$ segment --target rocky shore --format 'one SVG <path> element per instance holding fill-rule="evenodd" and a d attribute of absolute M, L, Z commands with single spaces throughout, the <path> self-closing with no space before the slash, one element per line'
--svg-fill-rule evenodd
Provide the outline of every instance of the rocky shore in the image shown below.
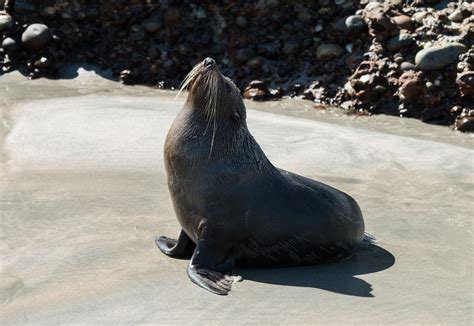
<path fill-rule="evenodd" d="M 242 91 L 243 97 L 258 100 L 269 100 L 285 96 L 298 96 L 313 101 L 316 110 L 336 105 L 352 114 L 386 114 L 417 118 L 429 123 L 452 125 L 459 131 L 474 131 L 474 5 L 471 1 L 401 0 L 373 1 L 328 0 L 310 1 L 280 1 L 276 0 L 211 2 L 126 0 L 109 1 L 61 0 L 20 1 L 0 0 L 0 38 L 0 74 L 17 69 L 32 78 L 45 77 L 58 78 L 58 66 L 71 63 L 87 63 L 111 70 L 116 78 L 127 84 L 146 84 L 162 88 L 176 88 L 193 65 L 207 56 L 216 58 L 224 74 L 231 76 Z"/>

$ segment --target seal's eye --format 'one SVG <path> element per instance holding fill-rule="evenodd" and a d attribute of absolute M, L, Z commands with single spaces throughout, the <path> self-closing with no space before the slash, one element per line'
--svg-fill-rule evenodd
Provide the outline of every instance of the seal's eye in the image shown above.
<path fill-rule="evenodd" d="M 226 89 L 229 94 L 231 92 L 231 88 L 226 82 L 225 86 L 226 84 Z"/>

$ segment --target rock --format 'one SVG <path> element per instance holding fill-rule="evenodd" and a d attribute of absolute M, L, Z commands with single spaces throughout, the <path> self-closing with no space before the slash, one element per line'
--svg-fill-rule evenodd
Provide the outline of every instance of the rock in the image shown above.
<path fill-rule="evenodd" d="M 413 63 L 409 62 L 405 62 L 407 61 L 403 62 L 402 62 L 400 66 L 400 69 L 404 71 L 413 70 L 417 69 L 416 68 L 416 67 Z"/>
<path fill-rule="evenodd" d="M 242 96 L 247 99 L 251 99 L 257 101 L 263 101 L 267 99 L 270 95 L 269 89 L 268 89 L 263 81 L 257 80 L 253 80 L 255 81 L 250 82 L 248 86 L 244 89 Z"/>
<path fill-rule="evenodd" d="M 395 34 L 398 29 L 396 24 L 394 24 L 392 20 L 386 13 L 383 8 L 377 8 L 367 13 L 365 17 L 370 20 L 371 34 L 376 35 L 380 37 Z"/>
<path fill-rule="evenodd" d="M 374 1 L 370 1 L 372 2 L 368 2 L 366 6 L 364 7 L 364 11 L 366 12 L 370 12 L 374 10 L 382 7 L 382 4 L 380 2 Z"/>
<path fill-rule="evenodd" d="M 130 33 L 128 37 L 128 40 L 131 42 L 137 42 L 142 40 L 146 38 L 145 31 L 141 28 L 136 31 Z"/>
<path fill-rule="evenodd" d="M 54 7 L 50 6 L 46 6 L 43 10 L 43 13 L 48 16 L 54 16 L 56 13 L 56 9 Z"/>
<path fill-rule="evenodd" d="M 428 14 L 428 12 L 426 11 L 419 11 L 421 12 L 417 12 L 412 15 L 413 20 L 417 22 L 419 24 L 423 24 L 423 20 Z"/>
<path fill-rule="evenodd" d="M 263 61 L 262 57 L 256 57 L 251 59 L 247 62 L 247 66 L 252 69 L 258 69 L 262 66 L 263 62 Z"/>
<path fill-rule="evenodd" d="M 461 10 L 457 9 L 458 10 L 453 11 L 448 17 L 451 21 L 459 23 L 463 21 L 463 15 Z"/>
<path fill-rule="evenodd" d="M 458 75 L 456 79 L 456 83 L 462 96 L 474 96 L 474 72 L 472 71 L 467 71 Z"/>
<path fill-rule="evenodd" d="M 357 33 L 362 31 L 366 28 L 366 24 L 365 23 L 360 15 L 354 15 L 347 17 L 345 20 L 345 25 L 349 32 Z"/>
<path fill-rule="evenodd" d="M 13 25 L 13 21 L 12 17 L 8 14 L 4 12 L 0 12 L 0 32 L 6 30 L 10 29 Z"/>
<path fill-rule="evenodd" d="M 304 98 L 310 100 L 320 103 L 325 101 L 327 97 L 328 93 L 325 87 L 322 87 L 320 83 L 318 82 L 313 82 L 305 91 L 304 89 L 303 96 Z"/>
<path fill-rule="evenodd" d="M 331 24 L 333 30 L 339 32 L 344 32 L 347 30 L 346 23 L 346 17 L 344 17 Z"/>
<path fill-rule="evenodd" d="M 241 27 L 243 28 L 247 26 L 248 21 L 247 20 L 244 16 L 238 16 L 236 19 L 236 24 Z"/>
<path fill-rule="evenodd" d="M 52 35 L 49 29 L 46 25 L 42 24 L 30 24 L 27 28 L 22 35 L 22 42 L 24 47 L 30 50 L 40 50 L 46 47 L 50 43 L 52 39 Z"/>
<path fill-rule="evenodd" d="M 336 44 L 326 43 L 322 43 L 324 44 L 319 45 L 316 51 L 316 55 L 319 60 L 328 61 L 326 60 L 331 60 L 340 56 L 345 52 L 344 48 Z"/>
<path fill-rule="evenodd" d="M 474 117 L 463 117 L 465 118 L 458 119 L 455 124 L 455 129 L 462 132 L 474 132 Z"/>
<path fill-rule="evenodd" d="M 301 43 L 296 41 L 287 41 L 289 42 L 285 42 L 284 47 L 283 45 L 282 52 L 286 55 L 291 55 L 297 53 L 301 48 Z"/>
<path fill-rule="evenodd" d="M 170 8 L 167 8 L 165 12 L 164 11 L 163 19 L 166 25 L 173 25 L 177 24 L 180 20 L 182 14 L 179 8 L 172 7 L 168 7 Z"/>
<path fill-rule="evenodd" d="M 160 21 L 157 19 L 149 19 L 145 21 L 144 21 L 142 25 L 145 30 L 149 33 L 154 33 L 160 29 L 162 25 Z"/>
<path fill-rule="evenodd" d="M 12 54 L 18 50 L 19 50 L 19 47 L 18 43 L 12 38 L 8 37 L 4 39 L 1 46 L 7 54 L 11 56 L 11 54 Z"/>
<path fill-rule="evenodd" d="M 399 81 L 401 85 L 398 91 L 398 95 L 401 101 L 406 103 L 407 102 L 416 102 L 422 99 L 423 95 L 425 91 L 425 86 L 421 77 L 421 73 L 419 72 L 407 71 L 400 76 Z"/>
<path fill-rule="evenodd" d="M 399 16 L 392 17 L 393 24 L 394 23 L 395 23 L 399 29 L 413 30 L 414 27 L 412 22 L 411 17 L 404 15 L 397 15 Z"/>
<path fill-rule="evenodd" d="M 425 71 L 441 69 L 454 62 L 458 59 L 459 55 L 466 51 L 466 46 L 460 43 L 450 43 L 440 46 L 434 46 L 430 48 L 424 49 L 420 51 L 416 54 L 415 61 L 417 68 Z"/>
<path fill-rule="evenodd" d="M 235 53 L 235 59 L 239 62 L 246 62 L 252 58 L 255 54 L 253 50 L 249 48 L 245 48 L 241 49 L 238 49 Z"/>
<path fill-rule="evenodd" d="M 41 58 L 36 61 L 35 60 L 34 66 L 37 68 L 42 69 L 46 69 L 52 66 L 52 64 L 50 60 L 49 59 L 45 57 L 41 57 Z"/>
<path fill-rule="evenodd" d="M 406 33 L 401 33 L 391 38 L 387 41 L 387 49 L 390 51 L 395 51 L 409 46 L 413 44 L 414 43 L 414 39 L 413 38 L 410 34 Z"/>
<path fill-rule="evenodd" d="M 28 13 L 33 12 L 36 10 L 36 6 L 32 3 L 28 1 L 22 0 L 16 0 L 14 5 L 15 13 L 20 14 L 24 14 Z"/>
<path fill-rule="evenodd" d="M 127 84 L 131 84 L 133 80 L 133 76 L 134 78 L 132 71 L 125 69 L 127 70 L 122 70 L 119 75 L 119 78 L 122 83 Z"/>

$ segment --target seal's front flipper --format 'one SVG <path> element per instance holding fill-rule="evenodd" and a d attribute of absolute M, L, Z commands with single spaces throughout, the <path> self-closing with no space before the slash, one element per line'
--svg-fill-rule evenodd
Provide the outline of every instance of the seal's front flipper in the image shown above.
<path fill-rule="evenodd" d="M 156 239 L 155 242 L 159 249 L 165 254 L 172 257 L 181 258 L 190 258 L 195 250 L 196 245 L 182 229 L 178 239 L 179 240 L 172 239 L 162 236 Z"/>
<path fill-rule="evenodd" d="M 204 240 L 199 240 L 194 254 L 187 269 L 188 276 L 194 283 L 207 290 L 215 294 L 222 295 L 227 295 L 231 289 L 234 281 L 239 281 L 242 279 L 237 276 L 233 276 L 224 274 L 233 268 L 234 260 L 228 257 L 225 257 L 224 253 L 211 246 Z"/>
<path fill-rule="evenodd" d="M 227 295 L 232 287 L 233 280 L 232 276 L 206 268 L 197 267 L 190 264 L 187 271 L 189 278 L 196 284 L 212 293 L 220 295 Z"/>

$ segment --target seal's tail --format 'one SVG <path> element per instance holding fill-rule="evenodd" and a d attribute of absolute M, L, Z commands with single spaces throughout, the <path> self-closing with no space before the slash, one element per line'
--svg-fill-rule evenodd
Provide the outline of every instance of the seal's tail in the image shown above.
<path fill-rule="evenodd" d="M 376 238 L 372 235 L 368 233 L 364 232 L 366 233 L 364 233 L 363 242 L 370 244 L 375 244 L 376 242 Z"/>

